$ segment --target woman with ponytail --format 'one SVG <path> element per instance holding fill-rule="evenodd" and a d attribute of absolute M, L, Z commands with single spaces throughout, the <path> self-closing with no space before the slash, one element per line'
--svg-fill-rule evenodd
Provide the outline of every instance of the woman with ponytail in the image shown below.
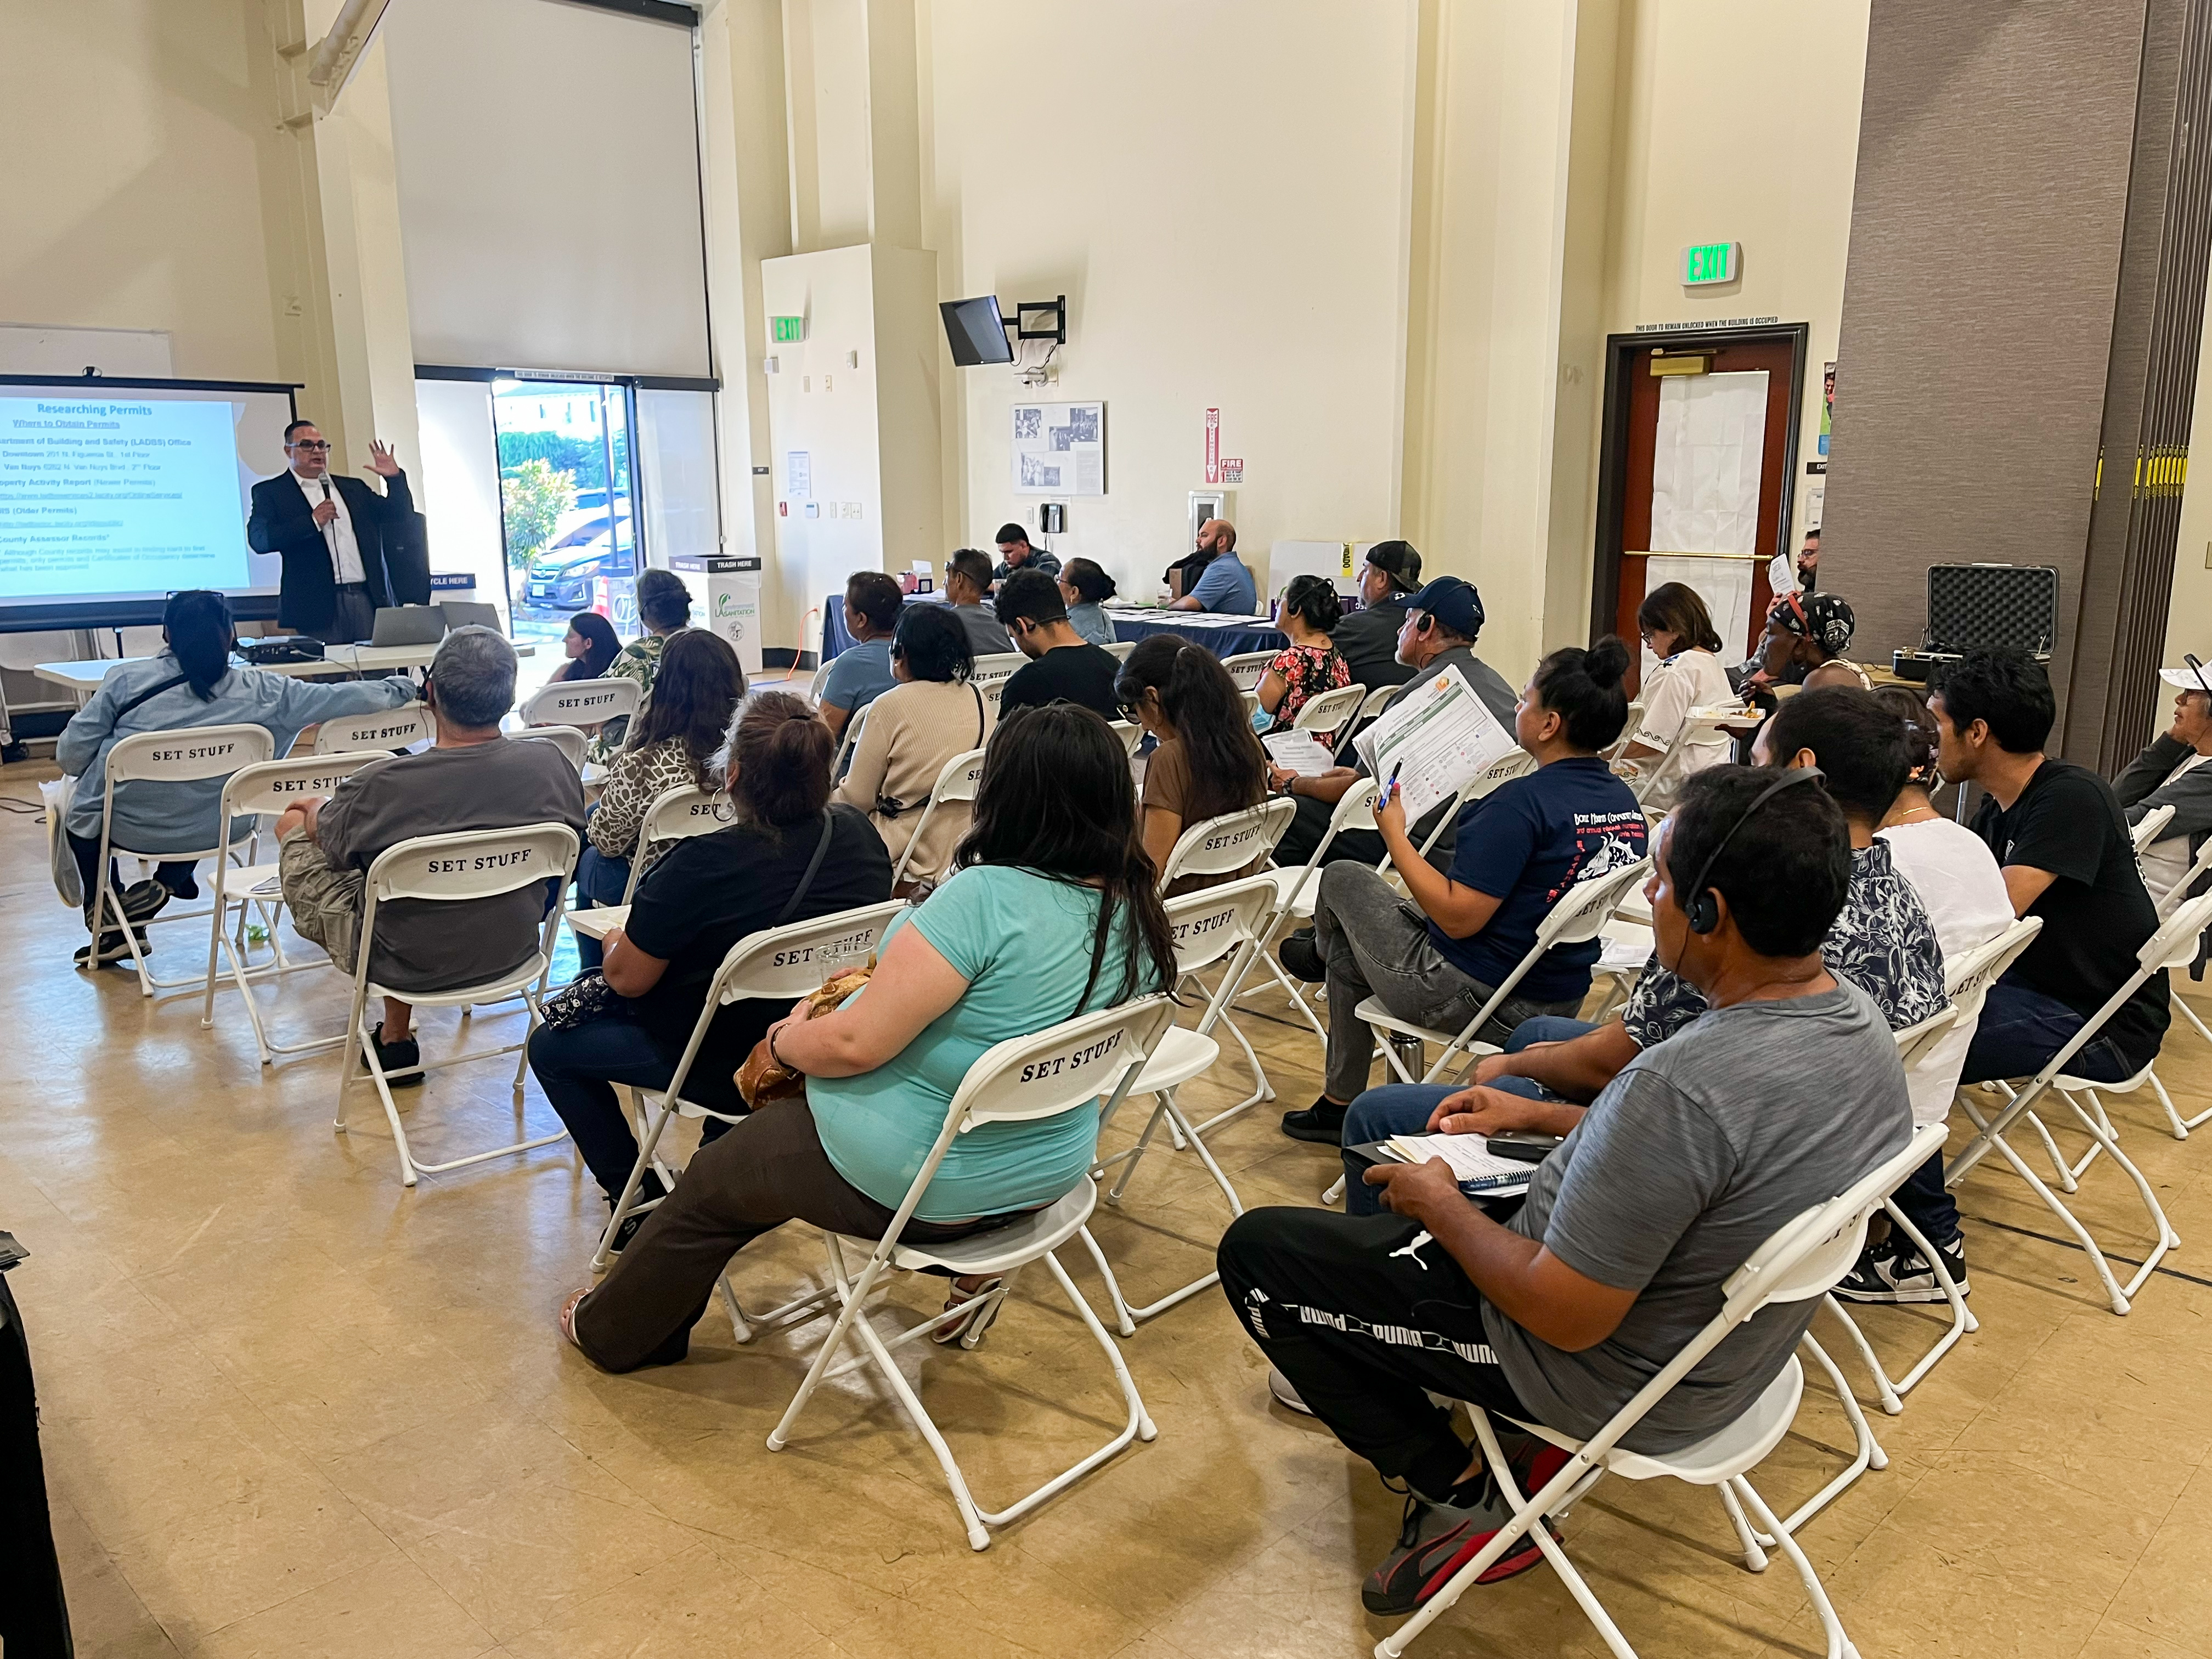
<path fill-rule="evenodd" d="M 830 734 L 802 699 L 785 691 L 757 691 L 744 700 L 711 766 L 728 801 L 729 827 L 675 842 L 643 875 L 624 925 L 605 935 L 601 972 L 630 1018 L 603 1018 L 562 1030 L 540 1024 L 529 1043 L 530 1065 L 612 1206 L 633 1169 L 638 1146 L 613 1085 L 660 1090 L 672 1079 L 716 971 L 732 946 L 750 933 L 885 901 L 890 895 L 890 858 L 865 813 L 830 803 Z M 684 1085 L 685 1098 L 718 1113 L 743 1113 L 733 1077 L 782 1008 L 778 1003 L 743 1000 L 722 1006 L 709 1028 Z M 685 634 L 672 635 L 649 714 L 661 707 L 661 687 Z M 730 1126 L 710 1117 L 703 1138 L 712 1141 Z M 659 1178 L 648 1172 L 643 1197 L 660 1196 Z M 626 1219 L 623 1245 L 643 1216 Z"/>
<path fill-rule="evenodd" d="M 1646 820 L 1632 793 L 1601 757 L 1626 725 L 1627 649 L 1609 635 L 1590 648 L 1563 647 L 1542 659 L 1516 705 L 1516 738 L 1537 769 L 1501 785 L 1463 810 L 1449 872 L 1440 872 L 1414 847 L 1396 790 L 1387 792 L 1376 813 L 1377 825 L 1410 903 L 1364 863 L 1328 864 L 1319 883 L 1315 944 L 1328 989 L 1328 1061 L 1324 1091 L 1310 1109 L 1285 1115 L 1284 1129 L 1296 1139 L 1338 1144 L 1348 1106 L 1365 1089 L 1374 1042 L 1370 1028 L 1353 1012 L 1365 997 L 1376 994 L 1393 1015 L 1435 1030 L 1462 1030 L 1534 945 L 1544 918 L 1573 885 L 1633 864 L 1646 852 Z M 1534 965 L 1476 1036 L 1501 1046 L 1525 1018 L 1577 1013 L 1588 990 L 1598 943 L 1555 945 Z"/>
<path fill-rule="evenodd" d="M 413 699 L 413 688 L 404 679 L 319 684 L 229 663 L 234 639 L 229 605 L 219 592 L 191 589 L 170 597 L 162 620 L 164 647 L 155 656 L 120 662 L 65 728 L 57 743 L 56 763 L 77 781 L 64 823 L 82 875 L 88 927 L 95 890 L 106 758 L 117 740 L 145 732 L 240 724 L 261 725 L 273 733 L 276 754 L 283 755 L 302 731 L 327 719 L 398 708 Z M 198 852 L 223 840 L 215 823 L 223 780 L 218 777 L 183 784 L 132 780 L 118 787 L 114 801 L 113 844 L 141 854 Z M 150 918 L 173 896 L 192 900 L 198 893 L 191 860 L 159 861 L 154 877 L 124 891 L 111 868 L 111 895 L 118 896 L 123 919 L 134 925 Z M 127 958 L 112 904 L 94 965 Z M 233 825 L 233 841 L 252 832 L 248 818 Z M 76 953 L 80 964 L 94 959 L 90 946 Z"/>
<path fill-rule="evenodd" d="M 1732 704 L 1737 700 L 1717 653 L 1723 648 L 1702 598 L 1685 584 L 1671 581 L 1650 592 L 1638 607 L 1638 622 L 1643 641 L 1659 660 L 1642 683 L 1643 712 L 1638 730 L 1621 752 L 1620 760 L 1631 775 L 1655 768 L 1680 738 L 1697 708 Z M 1713 734 L 1691 745 L 1662 795 L 1646 797 L 1646 805 L 1662 811 L 1682 781 L 1698 771 L 1730 760 L 1734 744 L 1726 734 Z"/>
<path fill-rule="evenodd" d="M 614 1372 L 678 1361 L 731 1254 L 791 1218 L 859 1237 L 882 1236 L 943 1127 L 951 1098 L 970 1065 L 995 1043 L 1170 987 L 1173 973 L 1172 933 L 1137 832 L 1137 806 L 1124 748 L 1102 716 L 1077 705 L 1058 703 L 1013 714 L 993 733 L 969 828 L 945 880 L 886 931 L 873 976 L 836 1012 L 809 1019 L 795 1013 L 769 1030 L 771 1053 L 805 1078 L 805 1098 L 767 1103 L 695 1158 L 598 1289 L 570 1300 L 562 1328 L 595 1363 Z M 913 1243 L 938 1243 L 988 1231 L 1057 1200 L 1087 1181 L 1098 1134 L 1096 1108 L 1039 1121 L 986 1124 L 957 1138 L 921 1197 L 903 1237 Z M 995 1310 L 997 1279 L 955 1279 L 946 1307 L 970 1309 L 935 1332 L 939 1342 L 956 1341 Z"/>
<path fill-rule="evenodd" d="M 1143 847 L 1157 868 L 1163 868 L 1182 833 L 1197 823 L 1259 805 L 1267 793 L 1267 754 L 1254 732 L 1244 699 L 1216 655 L 1204 647 L 1172 635 L 1155 635 L 1137 644 L 1121 670 L 1115 686 L 1127 717 L 1139 722 L 1158 742 L 1146 765 L 1141 805 Z M 1176 882 L 1167 896 L 1236 878 L 1236 875 L 1184 878 Z"/>

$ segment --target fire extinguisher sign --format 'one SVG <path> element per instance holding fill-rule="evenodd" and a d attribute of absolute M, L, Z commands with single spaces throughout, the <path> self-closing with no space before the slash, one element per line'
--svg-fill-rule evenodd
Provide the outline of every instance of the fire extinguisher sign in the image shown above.
<path fill-rule="evenodd" d="M 1220 448 L 1220 410 L 1217 408 L 1208 408 L 1205 415 L 1205 481 L 1209 486 L 1221 483 Z"/>

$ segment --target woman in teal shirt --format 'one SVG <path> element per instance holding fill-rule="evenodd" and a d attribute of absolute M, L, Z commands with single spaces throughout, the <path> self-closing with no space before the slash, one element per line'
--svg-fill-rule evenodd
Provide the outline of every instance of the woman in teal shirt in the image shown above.
<path fill-rule="evenodd" d="M 944 1126 L 952 1097 L 969 1066 L 993 1044 L 1168 988 L 1174 970 L 1171 933 L 1139 836 L 1131 774 L 1119 739 L 1097 713 L 1065 703 L 1018 712 L 993 733 L 969 832 L 957 851 L 954 872 L 887 931 L 871 981 L 837 1012 L 811 1021 L 788 1017 L 769 1032 L 775 1056 L 807 1077 L 806 1098 L 767 1105 L 698 1153 L 598 1288 L 573 1297 L 562 1313 L 563 1331 L 599 1366 L 616 1372 L 678 1361 L 731 1255 L 791 1218 L 865 1238 L 884 1232 Z M 919 1244 L 967 1237 L 1054 1202 L 1089 1176 L 1098 1128 L 1097 1108 L 1037 1122 L 985 1124 L 957 1139 L 932 1179 L 902 1237 Z M 960 1281 L 952 1297 L 988 1309 L 990 1284 Z M 935 1334 L 957 1340 L 966 1322 L 955 1320 Z"/>

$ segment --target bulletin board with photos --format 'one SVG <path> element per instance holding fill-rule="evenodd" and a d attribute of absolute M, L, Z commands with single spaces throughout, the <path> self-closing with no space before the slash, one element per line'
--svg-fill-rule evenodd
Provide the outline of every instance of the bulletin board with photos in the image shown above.
<path fill-rule="evenodd" d="M 1011 487 L 1016 495 L 1067 497 L 1101 496 L 1106 493 L 1104 403 L 1014 404 L 1011 410 Z"/>

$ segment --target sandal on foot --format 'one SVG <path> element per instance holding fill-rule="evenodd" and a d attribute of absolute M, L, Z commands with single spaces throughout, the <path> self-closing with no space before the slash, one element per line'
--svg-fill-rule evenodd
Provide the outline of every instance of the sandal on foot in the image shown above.
<path fill-rule="evenodd" d="M 558 1322 L 561 1332 L 565 1340 L 581 1351 L 581 1346 L 574 1331 L 574 1315 L 579 1305 L 591 1292 L 591 1287 L 574 1291 L 562 1306 L 558 1316 Z"/>
<path fill-rule="evenodd" d="M 1003 1279 L 995 1276 L 986 1279 L 973 1290 L 963 1290 L 957 1279 L 954 1279 L 944 1309 L 948 1313 L 957 1309 L 968 1310 L 962 1317 L 948 1320 L 931 1333 L 931 1340 L 942 1346 L 963 1342 L 971 1348 L 980 1340 L 995 1318 L 1001 1298 L 998 1295 L 1003 1285 Z"/>

